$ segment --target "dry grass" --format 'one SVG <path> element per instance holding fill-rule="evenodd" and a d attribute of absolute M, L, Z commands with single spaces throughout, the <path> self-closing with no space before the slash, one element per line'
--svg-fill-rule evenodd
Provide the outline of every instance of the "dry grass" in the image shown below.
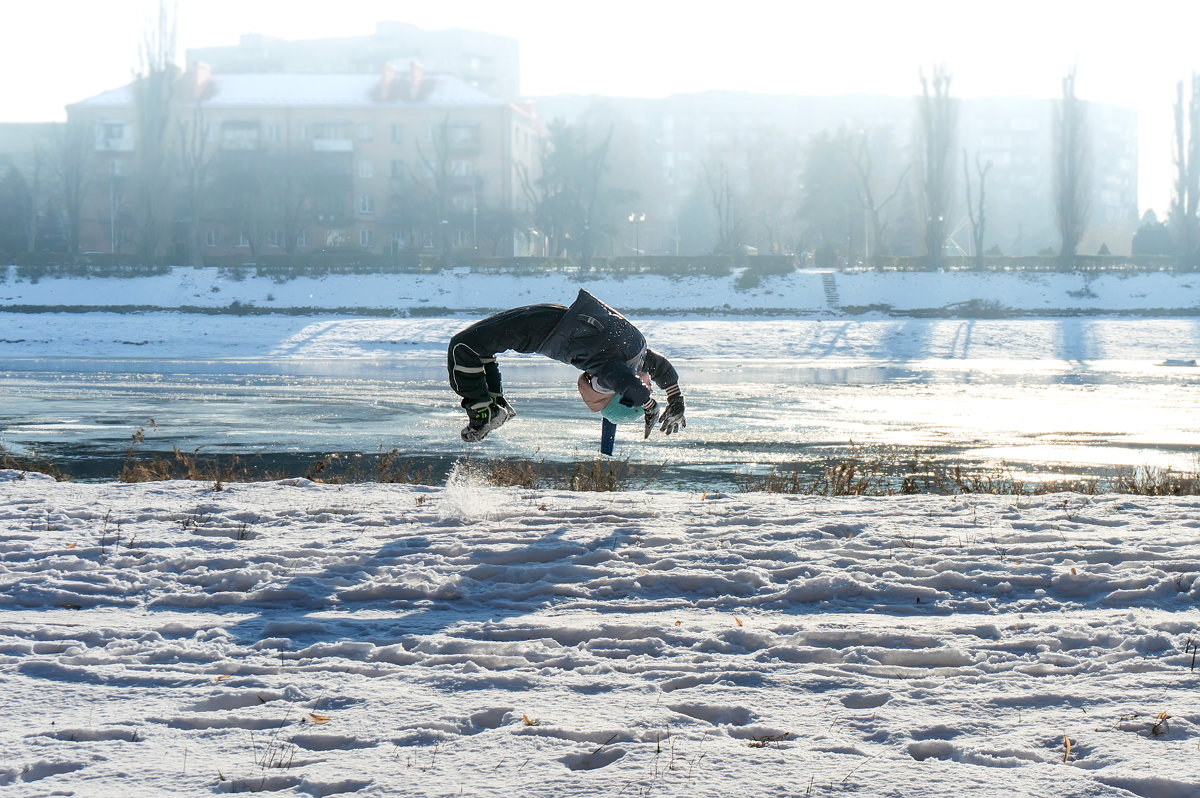
<path fill-rule="evenodd" d="M 1169 496 L 1200 495 L 1200 463 L 1192 472 L 1186 473 L 1167 468 L 1144 467 L 1129 469 L 1118 469 L 1111 481 L 1110 490 L 1116 493 L 1157 496 Z"/>
<path fill-rule="evenodd" d="M 374 460 L 363 457 L 333 454 L 315 461 L 309 466 L 304 475 L 308 479 L 335 484 L 352 484 L 369 482 L 432 485 L 439 481 L 435 466 L 431 463 L 420 464 L 411 458 L 402 458 L 398 449 L 385 450 L 381 447 Z"/>
<path fill-rule="evenodd" d="M 65 480 L 65 474 L 60 468 L 50 461 L 42 457 L 35 452 L 28 455 L 18 455 L 10 452 L 0 444 L 0 469 L 7 469 L 48 474 L 58 480 Z"/>
<path fill-rule="evenodd" d="M 875 496 L 915 494 L 962 494 L 1029 495 L 1070 492 L 1092 495 L 1111 493 L 1154 496 L 1200 495 L 1200 457 L 1190 472 L 1156 467 L 1125 468 L 1088 478 L 1058 474 L 1020 478 L 1006 465 L 966 464 L 940 459 L 932 453 L 893 447 L 864 447 L 851 441 L 849 454 L 819 463 L 802 462 L 777 467 L 764 474 L 740 474 L 733 478 L 740 491 L 827 496 Z M 334 484 L 383 483 L 441 485 L 452 457 L 403 457 L 398 449 L 380 449 L 374 457 L 357 453 L 328 455 L 309 462 L 272 467 L 259 456 L 189 453 L 174 447 L 170 454 L 141 452 L 148 432 L 158 430 L 153 418 L 133 433 L 117 478 L 124 482 L 183 480 L 211 482 L 215 491 L 228 483 L 277 480 L 297 476 Z M 490 484 L 502 487 L 575 491 L 622 491 L 647 489 L 661 478 L 665 465 L 642 465 L 623 460 L 595 457 L 568 462 L 526 459 L 498 459 L 468 462 Z M 60 480 L 69 478 L 60 467 L 38 456 L 16 456 L 0 446 L 0 468 L 47 473 Z"/>
<path fill-rule="evenodd" d="M 824 465 L 798 464 L 776 468 L 766 474 L 744 475 L 736 479 L 740 491 L 830 496 L 918 494 L 946 494 L 1037 495 L 1066 492 L 1094 495 L 1105 493 L 1141 495 L 1200 495 L 1200 462 L 1193 472 L 1154 468 L 1122 469 L 1092 478 L 1068 477 L 1048 473 L 1044 479 L 1017 477 L 1006 464 L 972 466 L 937 460 L 932 454 L 889 447 L 866 448 L 852 444 L 849 456 L 828 461 Z"/>
<path fill-rule="evenodd" d="M 639 466 L 630 463 L 628 459 L 618 460 L 597 457 L 589 459 L 581 459 L 567 464 L 526 459 L 486 461 L 478 464 L 484 477 L 490 484 L 503 487 L 512 486 L 532 489 L 537 488 L 584 492 L 591 491 L 620 491 L 644 489 L 660 475 L 664 466 Z"/>

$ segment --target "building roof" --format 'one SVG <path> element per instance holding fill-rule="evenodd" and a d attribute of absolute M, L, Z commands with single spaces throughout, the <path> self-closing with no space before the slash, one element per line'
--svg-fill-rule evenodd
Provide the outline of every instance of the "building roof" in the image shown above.
<path fill-rule="evenodd" d="M 446 74 L 426 74 L 420 78 L 418 91 L 412 97 L 410 72 L 396 74 L 384 98 L 384 81 L 378 74 L 275 73 L 212 74 L 205 83 L 204 104 L 211 108 L 276 107 L 495 106 L 505 104 L 456 77 Z M 122 108 L 133 104 L 133 83 L 80 101 L 74 105 L 80 108 Z"/>

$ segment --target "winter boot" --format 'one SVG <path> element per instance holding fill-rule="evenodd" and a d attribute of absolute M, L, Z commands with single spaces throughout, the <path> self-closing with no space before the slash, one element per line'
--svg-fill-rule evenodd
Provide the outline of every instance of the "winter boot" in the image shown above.
<path fill-rule="evenodd" d="M 508 406 L 506 402 L 503 406 L 494 401 L 487 406 L 468 411 L 470 419 L 468 425 L 462 429 L 461 434 L 462 439 L 467 442 L 477 442 L 483 440 L 490 432 L 504 424 L 510 418 L 516 415 Z"/>

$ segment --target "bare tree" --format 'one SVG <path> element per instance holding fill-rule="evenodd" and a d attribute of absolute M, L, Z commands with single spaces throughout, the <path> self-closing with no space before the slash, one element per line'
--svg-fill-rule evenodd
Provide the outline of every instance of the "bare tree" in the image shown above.
<path fill-rule="evenodd" d="M 967 152 L 965 147 L 962 152 L 967 205 L 970 222 L 977 269 L 982 269 L 984 262 L 984 240 L 986 220 L 985 211 L 985 203 L 986 177 L 993 164 L 990 160 L 985 165 L 981 163 L 980 155 L 976 154 L 975 164 L 979 183 L 979 198 L 977 207 L 972 200 L 971 177 Z"/>
<path fill-rule="evenodd" d="M 0 257 L 11 256 L 28 251 L 28 231 L 30 220 L 34 213 L 33 198 L 26 180 L 18 169 L 11 167 L 4 171 L 0 171 Z"/>
<path fill-rule="evenodd" d="M 1193 73 L 1190 100 L 1186 110 L 1186 122 L 1185 126 L 1184 81 L 1178 81 L 1174 111 L 1174 162 L 1176 173 L 1174 193 L 1171 206 L 1171 224 L 1175 236 L 1180 265 L 1186 268 L 1195 268 L 1200 265 L 1200 219 L 1197 212 L 1200 207 L 1200 74 Z"/>
<path fill-rule="evenodd" d="M 80 234 L 82 222 L 82 214 L 89 187 L 94 183 L 91 173 L 93 146 L 90 127 L 76 119 L 68 118 L 67 122 L 56 129 L 51 142 L 51 162 L 59 193 L 59 202 L 65 216 L 66 250 L 71 253 L 78 253 L 80 246 Z"/>
<path fill-rule="evenodd" d="M 169 212 L 170 182 L 170 122 L 178 69 L 174 63 L 176 44 L 176 12 L 174 7 L 168 9 L 167 0 L 159 0 L 156 23 L 146 31 L 140 53 L 140 69 L 133 85 L 136 110 L 136 150 L 137 176 L 135 205 L 140 229 L 138 250 L 143 255 L 159 255 L 164 235 L 164 213 Z"/>
<path fill-rule="evenodd" d="M 214 148 L 209 145 L 205 131 L 204 113 L 201 102 L 197 101 L 194 105 L 190 119 L 180 118 L 177 124 L 179 163 L 182 173 L 182 183 L 181 210 L 186 220 L 186 247 L 189 266 L 197 267 L 203 265 L 203 243 L 201 239 L 201 225 L 209 182 L 209 168 L 213 160 Z"/>
<path fill-rule="evenodd" d="M 922 175 L 921 198 L 925 219 L 925 249 L 930 266 L 941 264 L 953 197 L 953 169 L 951 158 L 957 133 L 958 107 L 950 92 L 952 77 L 944 63 L 933 67 L 932 79 L 927 79 L 923 71 L 919 74 L 923 93 L 919 103 L 919 112 L 921 139 L 920 160 Z"/>
<path fill-rule="evenodd" d="M 879 179 L 873 174 L 875 166 L 869 139 L 869 132 L 864 131 L 855 140 L 847 139 L 847 145 L 850 149 L 850 157 L 859 179 L 859 195 L 862 206 L 867 215 L 871 233 L 864 238 L 864 258 L 872 265 L 878 265 L 879 259 L 886 251 L 885 234 L 887 223 L 883 221 L 883 212 L 887 205 L 899 195 L 912 164 L 904 168 L 896 180 L 890 193 L 880 201 L 876 200 L 877 183 Z"/>
<path fill-rule="evenodd" d="M 808 143 L 802 179 L 802 199 L 800 213 L 816 265 L 822 268 L 834 267 L 841 258 L 849 261 L 859 249 L 864 231 L 858 175 L 851 157 L 853 151 L 850 135 L 843 127 L 834 134 L 825 129 L 813 135 Z"/>
<path fill-rule="evenodd" d="M 1060 259 L 1062 269 L 1073 269 L 1078 246 L 1087 227 L 1090 210 L 1091 170 L 1091 159 L 1085 103 L 1077 98 L 1075 89 L 1076 71 L 1073 66 L 1062 80 L 1063 97 L 1054 110 L 1054 182 L 1055 214 L 1061 239 Z"/>
<path fill-rule="evenodd" d="M 749 220 L 749 240 L 761 253 L 780 254 L 795 250 L 799 237 L 798 213 L 802 171 L 803 142 L 792 138 L 786 130 L 767 125 L 749 131 L 749 139 L 739 153 L 745 164 L 746 189 L 743 193 L 744 217 Z"/>
<path fill-rule="evenodd" d="M 711 203 L 717 219 L 718 240 L 713 252 L 720 254 L 730 254 L 734 253 L 743 233 L 744 222 L 740 214 L 739 199 L 731 178 L 729 166 L 724 158 L 717 158 L 704 164 L 704 170 Z"/>
<path fill-rule="evenodd" d="M 448 113 L 433 130 L 431 151 L 426 151 L 418 145 L 418 154 L 423 166 L 423 175 L 413 175 L 417 184 L 425 192 L 424 227 L 435 235 L 443 267 L 449 266 L 451 248 L 449 212 L 451 205 L 450 140 L 450 117 Z"/>
<path fill-rule="evenodd" d="M 541 154 L 541 176 L 535 181 L 529 181 L 527 174 L 523 179 L 526 193 L 534 212 L 534 221 L 547 236 L 551 255 L 577 255 L 586 268 L 595 252 L 596 244 L 616 235 L 614 211 L 632 198 L 632 192 L 611 186 L 607 178 L 614 127 L 609 126 L 603 138 L 594 145 L 588 127 L 582 124 L 567 124 L 557 120 L 549 125 L 549 139 Z"/>

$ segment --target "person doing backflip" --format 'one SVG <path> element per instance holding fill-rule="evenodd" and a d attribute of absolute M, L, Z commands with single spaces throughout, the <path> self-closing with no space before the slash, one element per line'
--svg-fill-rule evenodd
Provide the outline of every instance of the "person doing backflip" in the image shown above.
<path fill-rule="evenodd" d="M 496 354 L 506 351 L 541 354 L 582 370 L 576 386 L 588 407 L 614 422 L 644 418 L 644 437 L 648 437 L 656 423 L 667 436 L 686 426 L 684 402 L 679 388 L 677 371 L 666 358 L 649 349 L 644 335 L 622 315 L 582 288 L 572 305 L 540 304 L 511 309 L 481 320 L 455 334 L 448 345 L 447 364 L 450 382 L 470 420 L 460 433 L 463 440 L 476 443 L 517 414 L 504 397 Z M 651 381 L 666 392 L 666 407 L 659 416 L 657 402 L 651 397 Z"/>

